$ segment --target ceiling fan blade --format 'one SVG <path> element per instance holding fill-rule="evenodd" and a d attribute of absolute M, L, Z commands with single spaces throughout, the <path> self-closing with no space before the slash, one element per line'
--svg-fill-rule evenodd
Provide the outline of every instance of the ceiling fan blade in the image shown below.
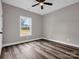
<path fill-rule="evenodd" d="M 44 4 L 52 6 L 54 4 L 52 3 L 44 2 Z"/>
<path fill-rule="evenodd" d="M 42 11 L 44 8 L 42 5 L 41 7 Z"/>
<path fill-rule="evenodd" d="M 34 7 L 40 4 L 38 3 L 31 6 Z"/>

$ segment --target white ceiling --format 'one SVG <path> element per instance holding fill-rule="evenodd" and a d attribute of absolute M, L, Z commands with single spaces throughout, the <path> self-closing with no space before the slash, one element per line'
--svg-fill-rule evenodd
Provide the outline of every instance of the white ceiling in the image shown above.
<path fill-rule="evenodd" d="M 31 6 L 37 2 L 34 0 L 1 0 L 6 3 L 20 8 L 33 12 L 37 13 L 41 15 L 44 15 L 52 12 L 61 8 L 68 6 L 77 2 L 79 2 L 79 0 L 45 0 L 48 2 L 52 2 L 53 4 L 53 6 L 50 6 L 44 5 L 44 9 L 42 10 L 41 11 L 40 6 L 33 7 Z"/>

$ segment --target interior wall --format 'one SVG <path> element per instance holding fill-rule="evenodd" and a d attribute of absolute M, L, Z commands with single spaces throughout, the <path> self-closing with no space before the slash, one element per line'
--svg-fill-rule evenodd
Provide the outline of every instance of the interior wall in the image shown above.
<path fill-rule="evenodd" d="M 79 45 L 79 2 L 77 3 L 72 5 L 64 8 L 51 13 L 46 15 L 44 15 L 43 20 L 43 37 L 46 38 L 53 40 L 60 41 L 66 43 L 72 44 Z"/>
<path fill-rule="evenodd" d="M 37 38 L 41 38 L 42 36 L 42 16 L 28 11 L 15 7 L 7 4 L 3 3 L 3 35 L 4 33 L 3 38 L 3 45 L 6 44 L 18 42 L 22 41 L 29 40 Z M 20 37 L 20 16 L 22 16 L 31 17 L 32 19 L 32 35 L 30 36 Z"/>

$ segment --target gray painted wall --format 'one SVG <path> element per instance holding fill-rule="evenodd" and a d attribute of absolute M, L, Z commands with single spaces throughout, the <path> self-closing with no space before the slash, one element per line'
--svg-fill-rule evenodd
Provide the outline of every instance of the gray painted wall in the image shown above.
<path fill-rule="evenodd" d="M 43 25 L 42 20 L 42 16 L 31 12 L 27 11 L 24 10 L 10 5 L 3 3 L 3 33 L 4 31 L 3 35 L 4 33 L 3 38 L 3 45 L 6 44 L 17 42 L 28 40 L 36 38 L 40 38 L 42 35 L 42 23 Z M 20 37 L 20 16 L 32 17 L 32 35 L 30 36 Z"/>
<path fill-rule="evenodd" d="M 46 38 L 54 40 L 59 41 L 66 43 L 72 44 L 79 45 L 79 3 L 75 3 L 77 4 L 74 4 L 70 6 L 66 7 L 62 9 L 51 13 L 44 16 L 43 19 L 44 19 L 43 22 L 43 36 Z"/>

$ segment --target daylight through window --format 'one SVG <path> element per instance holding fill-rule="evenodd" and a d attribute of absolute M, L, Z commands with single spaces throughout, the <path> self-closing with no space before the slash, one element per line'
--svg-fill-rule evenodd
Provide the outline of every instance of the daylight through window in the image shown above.
<path fill-rule="evenodd" d="M 32 19 L 29 17 L 20 16 L 20 36 L 23 36 L 32 35 Z"/>

